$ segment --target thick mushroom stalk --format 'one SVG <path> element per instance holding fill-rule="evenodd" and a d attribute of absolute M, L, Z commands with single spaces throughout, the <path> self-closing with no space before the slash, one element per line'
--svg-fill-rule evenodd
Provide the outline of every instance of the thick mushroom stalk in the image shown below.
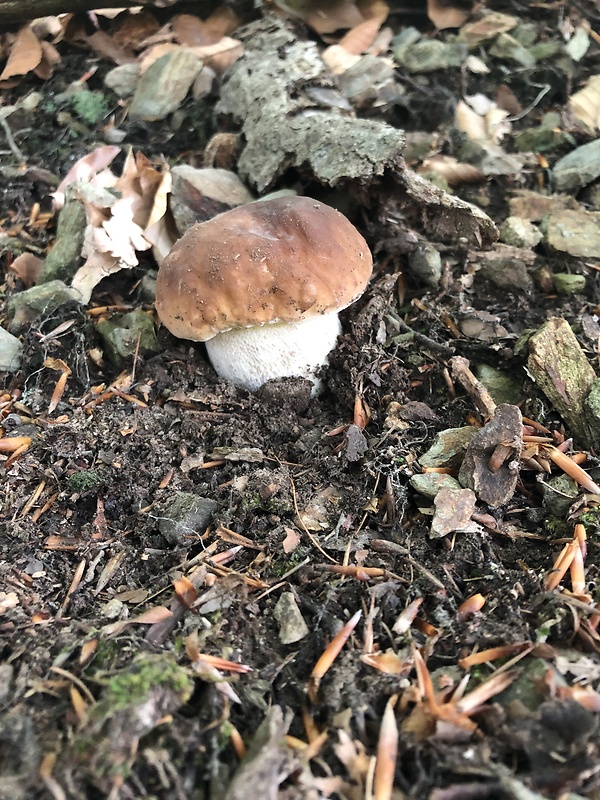
<path fill-rule="evenodd" d="M 286 197 L 267 201 L 257 201 L 228 211 L 206 222 L 195 225 L 177 242 L 159 269 L 156 292 L 156 308 L 161 321 L 176 336 L 206 343 L 209 356 L 217 373 L 243 388 L 254 390 L 270 379 L 291 376 L 304 376 L 317 383 L 315 372 L 326 362 L 340 332 L 338 312 L 356 300 L 363 292 L 372 272 L 372 258 L 365 240 L 344 216 L 330 207 L 306 197 Z"/>
<path fill-rule="evenodd" d="M 219 334 L 206 342 L 207 352 L 215 371 L 222 377 L 242 388 L 252 391 L 257 389 L 271 379 L 294 376 L 305 377 L 313 382 L 315 393 L 321 386 L 315 375 L 316 371 L 327 363 L 328 355 L 335 346 L 337 338 L 341 332 L 341 326 L 337 312 L 333 312 L 319 317 L 314 317 L 298 322 L 279 322 L 251 328 L 235 329 Z"/>

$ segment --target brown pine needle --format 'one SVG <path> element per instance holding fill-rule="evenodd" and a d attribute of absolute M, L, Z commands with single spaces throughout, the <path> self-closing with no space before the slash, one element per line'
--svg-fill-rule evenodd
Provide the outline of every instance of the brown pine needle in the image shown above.
<path fill-rule="evenodd" d="M 308 687 L 308 692 L 309 698 L 313 704 L 316 700 L 319 686 L 322 679 L 337 657 L 353 631 L 362 615 L 362 610 L 358 610 L 353 616 L 331 641 L 316 663 L 311 675 Z"/>
<path fill-rule="evenodd" d="M 383 716 L 379 735 L 374 780 L 374 800 L 390 800 L 392 796 L 398 748 L 398 730 L 394 710 L 398 695 L 393 695 L 388 701 Z"/>
<path fill-rule="evenodd" d="M 594 494 L 600 495 L 600 488 L 585 471 L 568 456 L 563 453 L 555 447 L 547 445 L 544 448 L 545 455 L 587 491 Z"/>

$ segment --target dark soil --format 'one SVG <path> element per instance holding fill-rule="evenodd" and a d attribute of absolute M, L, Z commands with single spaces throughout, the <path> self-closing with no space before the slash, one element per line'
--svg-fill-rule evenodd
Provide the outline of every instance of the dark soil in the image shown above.
<path fill-rule="evenodd" d="M 573 530 L 566 520 L 547 515 L 534 474 L 524 472 L 515 495 L 500 509 L 478 509 L 493 516 L 478 531 L 430 539 L 430 502 L 410 488 L 409 480 L 438 431 L 483 422 L 460 387 L 449 388 L 449 349 L 512 375 L 521 384 L 523 415 L 570 434 L 530 380 L 514 344 L 521 334 L 555 315 L 571 322 L 595 367 L 594 345 L 581 334 L 582 314 L 598 315 L 599 272 L 573 260 L 569 268 L 587 275 L 586 293 L 562 298 L 537 286 L 531 294 L 498 289 L 479 278 L 466 291 L 461 281 L 466 257 L 459 244 L 443 249 L 444 273 L 438 290 L 427 290 L 405 271 L 405 258 L 380 247 L 381 221 L 365 210 L 358 222 L 379 258 L 376 276 L 364 296 L 342 314 L 344 333 L 324 372 L 325 392 L 311 400 L 303 380 L 282 380 L 252 395 L 217 379 L 202 346 L 179 341 L 159 327 L 157 354 L 126 365 L 97 364 L 88 353 L 100 345 L 93 318 L 80 308 L 39 317 L 25 335 L 22 370 L 3 379 L 7 435 L 31 436 L 34 444 L 5 470 L 0 501 L 0 591 L 12 598 L 0 621 L 0 798 L 237 798 L 229 783 L 239 764 L 231 731 L 250 744 L 260 722 L 277 706 L 294 711 L 289 734 L 310 742 L 307 719 L 328 737 L 310 763 L 271 740 L 276 766 L 248 776 L 248 794 L 287 798 L 362 797 L 364 773 L 339 747 L 340 735 L 370 756 L 375 755 L 386 701 L 397 693 L 398 748 L 394 798 L 600 797 L 600 732 L 597 715 L 565 690 L 578 680 L 596 687 L 600 673 L 595 638 L 577 636 L 585 613 L 564 594 L 545 592 L 543 579 Z M 72 129 L 58 121 L 53 97 L 92 66 L 100 67 L 88 86 L 100 89 L 108 63 L 65 45 L 55 76 L 45 83 L 31 77 L 5 92 L 5 105 L 35 90 L 43 94 L 35 130 L 16 137 L 31 170 L 4 182 L 0 195 L 0 219 L 44 252 L 53 242 L 54 228 L 27 224 L 35 202 L 50 211 L 50 178 L 33 167 L 61 176 L 99 141 L 102 126 Z M 412 647 L 421 648 L 437 690 L 453 688 L 464 674 L 457 662 L 474 651 L 514 643 L 539 645 L 515 666 L 514 684 L 474 713 L 474 731 L 439 724 L 419 695 Z M 208 102 L 200 126 L 189 101 L 184 122 L 175 133 L 167 123 L 132 124 L 127 141 L 150 158 L 193 161 L 217 126 Z M 431 103 L 419 108 L 419 90 L 385 113 L 389 121 L 420 131 L 448 122 L 461 92 L 454 74 L 433 75 Z M 457 191 L 501 222 L 507 214 L 507 200 L 514 188 L 540 189 L 546 179 L 542 168 Z M 190 492 L 218 504 L 209 525 L 178 532 L 178 542 L 167 542 L 159 525 L 179 492 Z M 152 307 L 138 285 L 151 259 L 100 284 L 90 306 Z M 597 30 L 597 13 L 586 4 L 490 4 L 552 32 L 565 15 L 587 15 Z M 364 614 L 310 703 L 305 692 L 313 668 L 329 641 L 358 609 Z M 228 678 L 240 702 L 223 695 L 184 641 L 196 631 L 199 652 L 250 666 L 253 671 Z M 274 610 L 282 592 L 292 592 L 310 632 L 293 645 L 282 645 Z M 475 311 L 493 313 L 508 335 L 490 342 L 454 337 L 451 325 Z M 379 651 L 396 650 L 403 668 L 389 675 L 361 661 L 371 608 L 372 637 Z M 545 76 L 514 73 L 503 77 L 525 108 Z M 65 393 L 53 414 L 47 411 L 59 373 L 42 365 L 47 358 L 63 359 L 71 369 Z M 600 561 L 594 526 L 589 525 L 585 580 L 595 600 Z M 174 620 L 149 624 L 115 625 L 161 606 L 172 609 Z M 392 632 L 400 612 L 421 597 L 417 620 L 405 636 Z M 222 567 L 206 558 L 236 545 L 222 528 L 251 539 Z M 385 425 L 391 403 L 420 404 L 396 427 Z M 343 576 L 329 570 L 335 563 L 382 569 L 381 575 Z M 372 413 L 364 432 L 351 427 L 357 395 Z M 124 368 L 134 379 L 125 392 L 99 399 Z M 577 84 L 598 69 L 598 44 L 572 79 Z M 473 667 L 468 692 L 493 673 L 502 661 Z M 565 84 L 544 98 L 544 111 L 566 104 L 569 89 Z M 457 611 L 466 597 L 484 596 L 484 608 L 466 617 Z M 24 288 L 9 271 L 4 277 L 5 299 Z M 394 324 L 394 316 L 430 339 L 417 341 Z M 499 75 L 486 75 L 468 93 L 496 86 Z M 539 263 L 556 269 L 556 261 L 539 247 Z M 46 336 L 67 319 L 74 324 L 58 336 Z M 341 776 L 345 785 L 327 788 L 332 776 Z M 300 542 L 288 552 L 290 529 Z M 428 28 L 423 14 L 409 22 Z M 305 524 L 318 513 L 321 524 Z"/>

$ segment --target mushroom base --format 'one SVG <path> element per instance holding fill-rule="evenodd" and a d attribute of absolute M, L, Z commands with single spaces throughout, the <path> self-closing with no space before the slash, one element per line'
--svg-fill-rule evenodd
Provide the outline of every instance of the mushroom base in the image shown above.
<path fill-rule="evenodd" d="M 313 393 L 318 389 L 318 382 L 315 376 L 316 369 L 327 363 L 327 356 L 335 346 L 337 338 L 342 331 L 337 313 L 332 313 L 293 323 L 273 323 L 258 327 L 236 329 L 219 334 L 206 342 L 209 357 L 216 372 L 239 387 L 254 391 L 271 379 L 286 377 L 305 377 L 312 381 L 315 386 Z"/>

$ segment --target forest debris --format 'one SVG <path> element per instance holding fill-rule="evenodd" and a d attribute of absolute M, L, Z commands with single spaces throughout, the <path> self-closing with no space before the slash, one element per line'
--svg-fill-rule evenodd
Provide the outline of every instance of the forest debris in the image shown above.
<path fill-rule="evenodd" d="M 298 766 L 292 752 L 284 743 L 284 738 L 292 722 L 293 712 L 288 710 L 285 714 L 280 706 L 275 705 L 269 709 L 265 718 L 255 734 L 246 757 L 238 769 L 225 792 L 223 800 L 247 800 L 248 796 L 267 800 L 276 800 L 280 794 L 279 786 Z"/>
<path fill-rule="evenodd" d="M 282 643 L 287 645 L 295 643 L 306 637 L 309 633 L 309 629 L 298 606 L 295 596 L 292 592 L 283 592 L 278 601 L 272 614 L 279 624 L 279 638 Z"/>
<path fill-rule="evenodd" d="M 451 533 L 459 532 L 461 533 L 476 532 L 480 530 L 480 526 L 470 518 L 475 510 L 477 498 L 474 492 L 467 488 L 456 489 L 448 487 L 442 487 L 435 497 L 435 511 L 430 530 L 430 538 L 442 538 Z"/>
<path fill-rule="evenodd" d="M 517 406 L 504 404 L 496 407 L 493 418 L 480 430 L 475 433 L 469 444 L 459 472 L 459 480 L 462 485 L 473 489 L 478 498 L 493 508 L 503 505 L 513 496 L 519 475 L 519 460 L 522 444 L 522 414 Z"/>
<path fill-rule="evenodd" d="M 575 435 L 588 447 L 593 443 L 594 437 L 585 413 L 584 401 L 591 389 L 596 376 L 568 322 L 562 318 L 552 317 L 528 340 L 529 356 L 527 364 L 530 375 L 547 397 L 556 411 L 566 422 Z"/>
<path fill-rule="evenodd" d="M 434 499 L 440 490 L 444 488 L 448 488 L 458 490 L 462 488 L 457 479 L 446 473 L 428 472 L 411 476 L 410 481 L 410 486 L 419 494 L 430 499 Z"/>

